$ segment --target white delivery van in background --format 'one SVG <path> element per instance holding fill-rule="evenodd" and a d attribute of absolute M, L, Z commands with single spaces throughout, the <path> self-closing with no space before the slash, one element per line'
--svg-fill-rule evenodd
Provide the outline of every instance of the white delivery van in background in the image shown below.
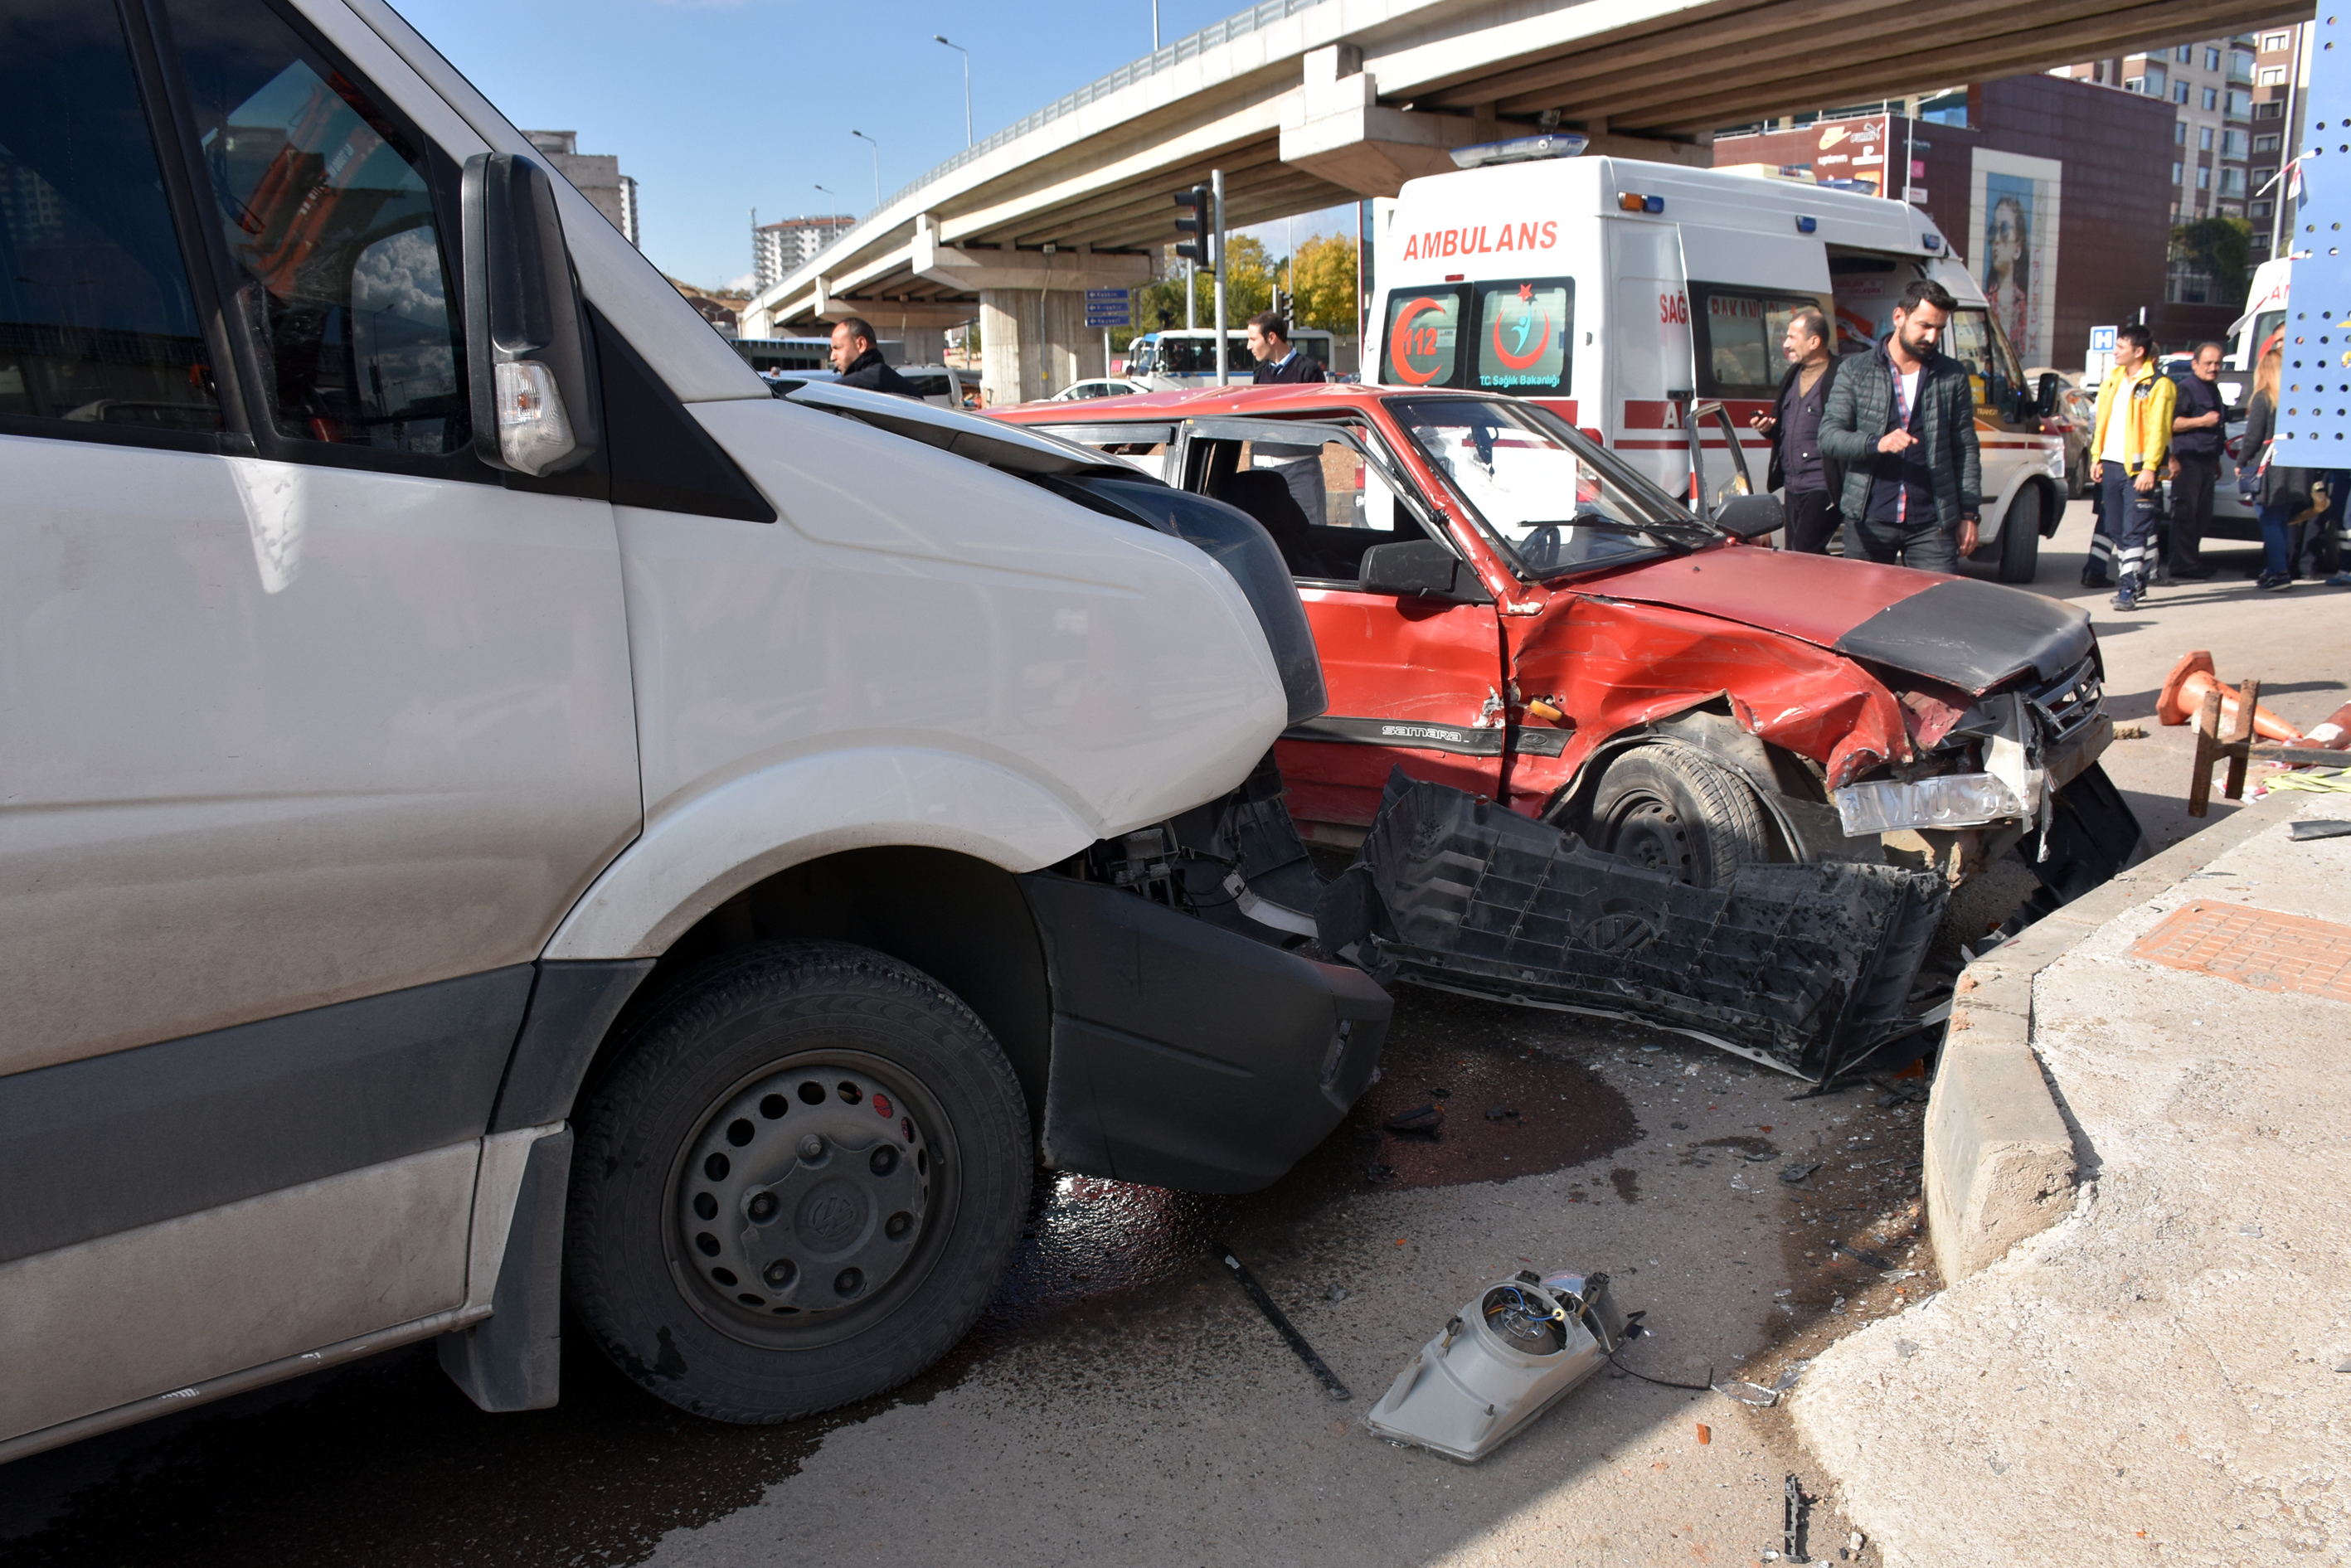
<path fill-rule="evenodd" d="M 1217 385 L 1217 369 L 1214 354 L 1215 329 L 1164 329 L 1138 336 L 1129 347 L 1125 375 L 1156 392 Z M 1257 364 L 1249 349 L 1245 324 L 1227 327 L 1227 384 L 1249 384 Z M 1300 327 L 1293 329 L 1290 343 L 1301 353 L 1320 362 L 1330 375 L 1336 362 L 1333 336 L 1327 330 Z"/>
<path fill-rule="evenodd" d="M 1983 489 L 1979 559 L 1996 560 L 2002 581 L 2032 580 L 2041 538 L 2055 530 L 2064 504 L 2063 438 L 2042 429 L 2045 408 L 1991 318 L 1983 297 L 1928 216 L 1905 204 L 1760 175 L 1602 157 L 1541 157 L 1500 162 L 1412 181 L 1375 209 L 1374 300 L 1365 377 L 1386 384 L 1508 391 L 1542 404 L 1618 451 L 1673 494 L 1692 493 L 1687 422 L 1693 405 L 1720 402 L 1760 486 L 1769 446 L 1746 423 L 1770 408 L 1786 368 L 1780 341 L 1793 311 L 1814 306 L 1834 321 L 1839 353 L 1865 351 L 1890 329 L 1890 309 L 1912 279 L 1933 277 L 1959 302 L 1941 347 L 1969 368 L 1976 393 Z M 1702 444 L 1719 448 L 1729 438 L 1709 429 Z"/>
<path fill-rule="evenodd" d="M 1329 1132 L 1372 1078 L 1390 1002 L 1360 971 L 1310 962 L 1230 910 L 1207 915 L 1168 891 L 1169 862 L 1225 820 L 1282 730 L 1322 706 L 1310 631 L 1272 541 L 1233 509 L 1165 490 L 1115 459 L 957 413 L 811 382 L 781 397 L 384 0 L 0 1 L 0 1460 L 434 1335 L 449 1374 L 485 1409 L 554 1403 L 560 1303 L 632 1381 L 691 1412 L 776 1421 L 893 1387 L 944 1352 L 987 1301 L 1019 1235 L 1035 1166 L 1220 1192 L 1262 1187 Z"/>

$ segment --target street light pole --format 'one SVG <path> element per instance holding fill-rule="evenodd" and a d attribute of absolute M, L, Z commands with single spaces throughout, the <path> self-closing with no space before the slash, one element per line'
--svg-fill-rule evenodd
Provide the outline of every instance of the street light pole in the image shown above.
<path fill-rule="evenodd" d="M 935 41 L 957 51 L 963 57 L 963 61 L 967 149 L 974 144 L 972 124 L 968 50 L 953 43 L 943 36 L 934 34 Z"/>
<path fill-rule="evenodd" d="M 1155 55 L 1161 47 L 1160 15 L 1159 0 L 1152 0 L 1152 16 L 1153 47 Z"/>
<path fill-rule="evenodd" d="M 878 210 L 882 203 L 879 171 L 879 145 L 876 140 L 853 128 L 850 133 L 854 137 L 867 141 L 872 150 L 874 193 L 874 206 Z"/>

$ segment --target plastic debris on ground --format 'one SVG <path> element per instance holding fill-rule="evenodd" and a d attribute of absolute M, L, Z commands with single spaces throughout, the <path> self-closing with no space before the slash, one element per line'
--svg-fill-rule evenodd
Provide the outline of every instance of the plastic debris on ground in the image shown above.
<path fill-rule="evenodd" d="M 1909 1012 L 1909 996 L 1949 895 L 1940 876 L 1888 865 L 1838 862 L 1747 866 L 1719 888 L 1687 887 L 1667 873 L 1592 850 L 1574 835 L 1446 786 L 1416 782 L 1395 771 L 1355 862 L 1324 891 L 1315 916 L 1322 946 L 1374 973 L 1500 1000 L 1636 1019 L 1662 1026 L 1816 1082 L 1830 1079 L 1927 1020 Z"/>
<path fill-rule="evenodd" d="M 2289 826 L 2289 837 L 2294 842 L 2351 835 L 2351 821 L 2330 819 L 2306 819 L 2292 822 Z"/>
<path fill-rule="evenodd" d="M 1484 1458 L 1604 1365 L 1628 1333 L 1609 1299 L 1606 1275 L 1562 1273 L 1541 1276 L 1529 1270 L 1483 1288 L 1418 1353 L 1369 1413 L 1366 1425 L 1376 1435 L 1470 1463 Z"/>

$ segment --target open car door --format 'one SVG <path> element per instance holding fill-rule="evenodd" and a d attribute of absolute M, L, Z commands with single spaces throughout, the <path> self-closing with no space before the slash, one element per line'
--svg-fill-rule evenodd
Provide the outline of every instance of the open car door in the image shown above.
<path fill-rule="evenodd" d="M 1182 425 L 1171 476 L 1186 489 L 1239 507 L 1269 529 L 1290 565 L 1314 634 L 1331 701 L 1326 716 L 1290 729 L 1277 748 L 1292 812 L 1309 836 L 1347 841 L 1375 814 L 1391 768 L 1491 799 L 1499 796 L 1506 737 L 1502 641 L 1496 606 L 1405 471 L 1358 423 L 1206 417 Z"/>

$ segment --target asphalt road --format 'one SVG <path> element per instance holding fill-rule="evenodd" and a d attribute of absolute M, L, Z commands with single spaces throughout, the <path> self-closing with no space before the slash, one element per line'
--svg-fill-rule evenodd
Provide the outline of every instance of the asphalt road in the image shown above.
<path fill-rule="evenodd" d="M 789 1563 L 1756 1563 L 1781 1542 L 1783 1479 L 1814 1474 L 1780 1412 L 1604 1373 L 1475 1469 L 1373 1439 L 1361 1416 L 1421 1343 L 1480 1287 L 1526 1266 L 1604 1269 L 1654 1333 L 1629 1348 L 1626 1365 L 1668 1381 L 1799 1376 L 1808 1355 L 1854 1323 L 1909 1308 L 1938 1286 L 1917 1229 L 1917 1110 L 1873 1087 L 1792 1101 L 1802 1086 L 1691 1042 L 1631 1026 L 1406 991 L 1380 1082 L 1353 1118 L 1287 1180 L 1249 1198 L 1209 1199 L 1070 1178 L 1042 1189 L 1012 1272 L 975 1333 L 939 1366 L 897 1395 L 789 1429 L 740 1429 L 697 1423 L 632 1390 L 585 1350 L 567 1359 L 564 1405 L 552 1412 L 490 1417 L 472 1409 L 422 1346 L 0 1469 L 0 1564 L 757 1564 Z M 2261 674 L 2279 712 L 2306 725 L 2342 702 L 2349 641 L 2336 590 L 2255 596 L 2230 546 L 2213 551 L 2231 576 L 2165 591 L 2124 619 L 2074 587 L 2089 518 L 2078 503 L 2043 556 L 2039 589 L 2089 603 L 2107 650 L 2109 708 L 2149 735 L 2116 745 L 2108 765 L 2158 846 L 2182 834 L 2189 745 L 2152 723 L 2155 687 L 2180 651 L 2209 647 L 2225 678 Z M 1218 1240 L 1243 1258 L 1355 1396 L 1343 1405 L 1320 1388 L 1210 1254 Z M 1848 1527 L 1825 1500 L 1808 1518 L 1809 1555 L 1836 1561 Z M 1433 1102 L 1447 1112 L 1437 1141 L 1381 1132 L 1386 1117 Z M 2022 883 L 1991 885 L 1954 920 L 1997 920 Z M 1830 1251 L 1831 1239 L 1884 1258 L 1886 1271 Z"/>

